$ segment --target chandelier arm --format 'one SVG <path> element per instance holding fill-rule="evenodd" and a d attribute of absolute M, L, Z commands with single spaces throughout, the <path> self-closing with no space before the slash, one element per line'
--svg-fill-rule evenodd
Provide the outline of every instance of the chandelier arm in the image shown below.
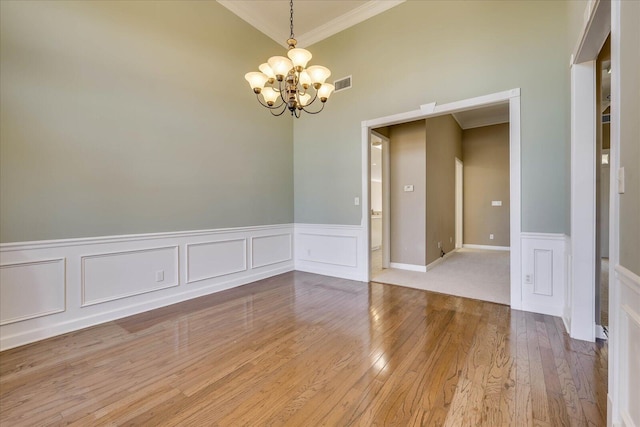
<path fill-rule="evenodd" d="M 325 108 L 325 103 L 323 103 L 322 102 L 321 107 L 318 111 L 310 111 L 305 108 L 307 107 L 303 107 L 302 110 L 309 114 L 317 114 L 324 110 L 324 106 Z M 311 104 L 310 102 L 309 106 Z"/>
<path fill-rule="evenodd" d="M 283 106 L 282 110 L 278 113 L 274 113 L 272 108 L 271 110 L 270 108 L 270 113 L 274 116 L 281 116 L 287 109 L 286 104 L 282 104 L 279 106 Z"/>

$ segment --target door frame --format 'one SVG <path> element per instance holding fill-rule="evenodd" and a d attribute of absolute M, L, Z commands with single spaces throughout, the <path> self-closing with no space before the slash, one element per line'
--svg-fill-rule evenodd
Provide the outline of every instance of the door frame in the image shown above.
<path fill-rule="evenodd" d="M 418 109 L 378 118 L 362 121 L 361 126 L 362 192 L 363 198 L 361 227 L 363 231 L 363 241 L 362 246 L 363 252 L 369 255 L 362 258 L 367 281 L 371 280 L 370 269 L 370 187 L 370 136 L 372 129 L 397 124 L 505 103 L 509 103 L 510 163 L 510 305 L 513 309 L 522 309 L 521 256 L 521 120 L 520 114 L 521 108 L 520 87 L 509 90 L 439 105 L 435 102 L 421 105 Z"/>
<path fill-rule="evenodd" d="M 455 160 L 455 229 L 455 248 L 459 249 L 463 247 L 463 209 L 464 204 L 463 202 L 464 188 L 463 179 L 464 175 L 463 168 L 463 161 L 456 157 Z"/>
<path fill-rule="evenodd" d="M 391 214 L 390 209 L 390 196 L 389 173 L 390 169 L 389 152 L 389 147 L 390 139 L 387 137 L 375 131 L 371 130 L 371 134 L 379 138 L 382 142 L 382 213 L 382 268 L 389 268 L 390 264 L 390 218 Z M 370 201 L 370 193 L 371 189 L 369 187 L 369 193 L 367 193 Z M 371 212 L 370 206 L 368 212 Z M 368 252 L 372 252 L 370 248 Z M 369 231 L 369 239 L 370 237 L 370 230 Z"/>

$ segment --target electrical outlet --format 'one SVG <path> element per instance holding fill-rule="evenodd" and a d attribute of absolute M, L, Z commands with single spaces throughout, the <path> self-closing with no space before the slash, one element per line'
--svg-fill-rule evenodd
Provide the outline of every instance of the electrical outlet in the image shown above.
<path fill-rule="evenodd" d="M 450 243 L 453 243 L 453 237 L 450 237 Z"/>
<path fill-rule="evenodd" d="M 360 204 L 360 199 L 359 197 L 355 197 L 354 200 L 354 204 L 355 206 L 359 206 Z"/>
<path fill-rule="evenodd" d="M 438 248 L 442 248 L 442 242 L 438 242 Z"/>
<path fill-rule="evenodd" d="M 156 271 L 156 282 L 160 282 L 164 281 L 164 270 L 158 270 L 160 271 Z"/>
<path fill-rule="evenodd" d="M 490 234 L 489 236 L 490 240 L 493 240 L 494 238 L 494 234 Z"/>
<path fill-rule="evenodd" d="M 530 284 L 532 283 L 532 276 L 531 274 L 527 274 L 526 276 L 525 274 L 525 283 Z"/>

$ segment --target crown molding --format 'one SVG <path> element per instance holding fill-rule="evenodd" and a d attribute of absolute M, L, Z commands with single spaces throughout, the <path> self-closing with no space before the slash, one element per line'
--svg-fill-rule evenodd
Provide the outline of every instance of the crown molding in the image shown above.
<path fill-rule="evenodd" d="M 386 11 L 406 1 L 407 0 L 371 0 L 361 6 L 326 23 L 312 30 L 297 36 L 298 46 L 302 47 L 306 47 L 325 39 L 337 33 Z M 282 28 L 266 21 L 259 11 L 250 7 L 247 3 L 230 0 L 217 0 L 217 2 L 254 27 L 281 45 L 286 47 L 286 41 L 282 36 Z"/>
<path fill-rule="evenodd" d="M 362 22 L 372 17 L 382 13 L 406 1 L 406 0 L 371 0 L 359 7 L 303 34 L 298 37 L 299 44 L 302 46 L 309 46 L 314 44 L 346 29 Z"/>

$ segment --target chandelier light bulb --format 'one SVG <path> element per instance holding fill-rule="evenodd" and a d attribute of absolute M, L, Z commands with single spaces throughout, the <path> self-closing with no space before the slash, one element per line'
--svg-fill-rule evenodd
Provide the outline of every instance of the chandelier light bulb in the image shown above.
<path fill-rule="evenodd" d="M 331 74 L 330 70 L 323 66 L 317 65 L 307 67 L 307 71 L 315 88 L 318 89 L 325 81 Z"/>
<path fill-rule="evenodd" d="M 311 79 L 307 71 L 304 70 L 300 72 L 299 77 L 299 83 L 305 90 L 312 84 Z"/>
<path fill-rule="evenodd" d="M 273 83 L 275 80 L 276 76 L 272 69 L 269 65 L 268 63 L 264 63 L 259 66 L 259 70 L 266 75 L 269 79 L 269 83 Z"/>
<path fill-rule="evenodd" d="M 267 76 L 261 72 L 250 72 L 245 74 L 245 78 L 249 83 L 251 87 L 256 94 L 259 94 L 264 86 L 268 80 Z"/>
<path fill-rule="evenodd" d="M 272 87 L 265 87 L 262 91 L 261 93 L 265 101 L 269 106 L 273 106 L 279 95 Z"/>
<path fill-rule="evenodd" d="M 285 57 L 281 56 L 273 56 L 268 59 L 268 64 L 271 68 L 276 76 L 278 81 L 282 81 L 283 79 L 289 72 L 293 67 L 292 61 Z"/>
<path fill-rule="evenodd" d="M 291 59 L 293 66 L 297 72 L 301 72 L 306 66 L 309 61 L 312 57 L 312 54 L 308 50 L 300 48 L 293 48 L 288 51 L 287 55 Z"/>
<path fill-rule="evenodd" d="M 318 90 L 318 96 L 323 103 L 327 101 L 327 100 L 335 89 L 334 85 L 326 83 L 325 83 L 321 85 L 321 86 Z"/>

